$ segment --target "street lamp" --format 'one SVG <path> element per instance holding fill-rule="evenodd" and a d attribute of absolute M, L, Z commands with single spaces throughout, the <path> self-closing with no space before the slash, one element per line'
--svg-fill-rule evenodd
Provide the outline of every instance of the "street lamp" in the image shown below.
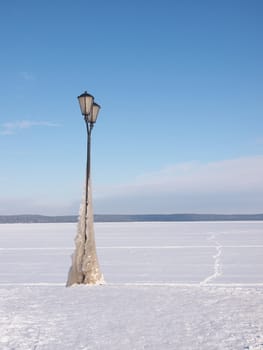
<path fill-rule="evenodd" d="M 97 119 L 100 108 L 98 104 L 94 102 L 94 97 L 85 91 L 82 95 L 78 96 L 79 103 L 82 115 L 84 116 L 85 124 L 86 122 L 87 136 L 87 152 L 86 173 L 86 206 L 88 206 L 88 188 L 90 176 L 90 170 L 91 148 L 91 133 L 94 125 Z"/>
<path fill-rule="evenodd" d="M 94 102 L 94 97 L 85 91 L 85 92 L 78 97 L 80 108 L 86 124 L 87 134 L 87 149 L 86 172 L 85 190 L 79 218 L 77 235 L 75 239 L 75 244 L 76 246 L 75 251 L 72 257 L 72 265 L 69 271 L 67 285 L 68 286 L 75 284 L 100 284 L 104 283 L 103 276 L 100 271 L 96 250 L 94 228 L 93 220 L 94 220 L 92 204 L 91 181 L 90 176 L 91 160 L 91 133 L 98 116 L 98 114 L 101 106 Z"/>
<path fill-rule="evenodd" d="M 78 96 L 78 98 L 82 115 L 84 116 L 86 121 L 93 124 L 96 122 L 98 114 L 100 107 L 97 103 L 94 102 L 94 97 L 85 91 L 82 95 Z"/>

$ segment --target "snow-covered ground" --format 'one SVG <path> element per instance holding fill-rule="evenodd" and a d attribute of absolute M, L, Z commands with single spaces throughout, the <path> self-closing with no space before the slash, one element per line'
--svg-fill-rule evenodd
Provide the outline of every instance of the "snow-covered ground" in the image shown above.
<path fill-rule="evenodd" d="M 71 264 L 70 256 L 74 248 L 75 224 L 24 224 L 0 225 L 0 350 L 31 350 L 94 349 L 124 350 L 156 349 L 160 350 L 173 349 L 223 349 L 263 349 L 263 222 L 209 222 L 163 223 L 95 223 L 95 229 L 99 261 L 107 284 L 100 286 L 81 286 L 65 288 L 68 270 Z"/>

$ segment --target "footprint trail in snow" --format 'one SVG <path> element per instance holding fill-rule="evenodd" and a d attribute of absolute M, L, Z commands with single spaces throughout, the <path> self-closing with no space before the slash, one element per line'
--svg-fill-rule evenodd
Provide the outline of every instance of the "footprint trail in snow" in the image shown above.
<path fill-rule="evenodd" d="M 215 243 L 216 253 L 213 257 L 214 261 L 214 273 L 210 276 L 209 276 L 200 283 L 202 285 L 208 284 L 210 282 L 221 276 L 223 272 L 222 269 L 221 254 L 222 256 L 222 245 L 217 241 L 216 234 L 213 233 L 208 239 L 209 240 L 214 242 Z"/>

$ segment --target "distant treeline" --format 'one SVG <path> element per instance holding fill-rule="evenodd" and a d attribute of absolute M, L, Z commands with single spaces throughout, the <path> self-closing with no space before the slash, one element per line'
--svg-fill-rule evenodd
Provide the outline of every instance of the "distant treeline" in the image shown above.
<path fill-rule="evenodd" d="M 230 215 L 222 214 L 168 214 L 124 215 L 105 215 L 102 214 L 98 215 L 94 215 L 95 222 L 158 222 L 162 221 L 166 222 L 177 221 L 239 221 L 263 220 L 263 214 L 234 214 Z M 54 216 L 32 215 L 2 215 L 0 218 L 0 223 L 68 223 L 72 223 L 77 222 L 78 216 L 74 215 L 68 216 Z"/>

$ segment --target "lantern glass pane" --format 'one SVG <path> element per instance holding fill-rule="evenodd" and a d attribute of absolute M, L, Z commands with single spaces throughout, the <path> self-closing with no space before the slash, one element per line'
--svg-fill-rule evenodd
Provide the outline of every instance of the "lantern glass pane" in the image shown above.
<path fill-rule="evenodd" d="M 93 96 L 85 92 L 85 93 L 79 96 L 78 97 L 79 102 L 81 111 L 81 113 L 85 116 L 89 115 L 91 110 L 91 107 L 93 103 Z"/>
<path fill-rule="evenodd" d="M 97 103 L 93 103 L 92 112 L 90 115 L 89 121 L 93 123 L 95 123 L 97 119 L 100 108 L 100 107 Z"/>

